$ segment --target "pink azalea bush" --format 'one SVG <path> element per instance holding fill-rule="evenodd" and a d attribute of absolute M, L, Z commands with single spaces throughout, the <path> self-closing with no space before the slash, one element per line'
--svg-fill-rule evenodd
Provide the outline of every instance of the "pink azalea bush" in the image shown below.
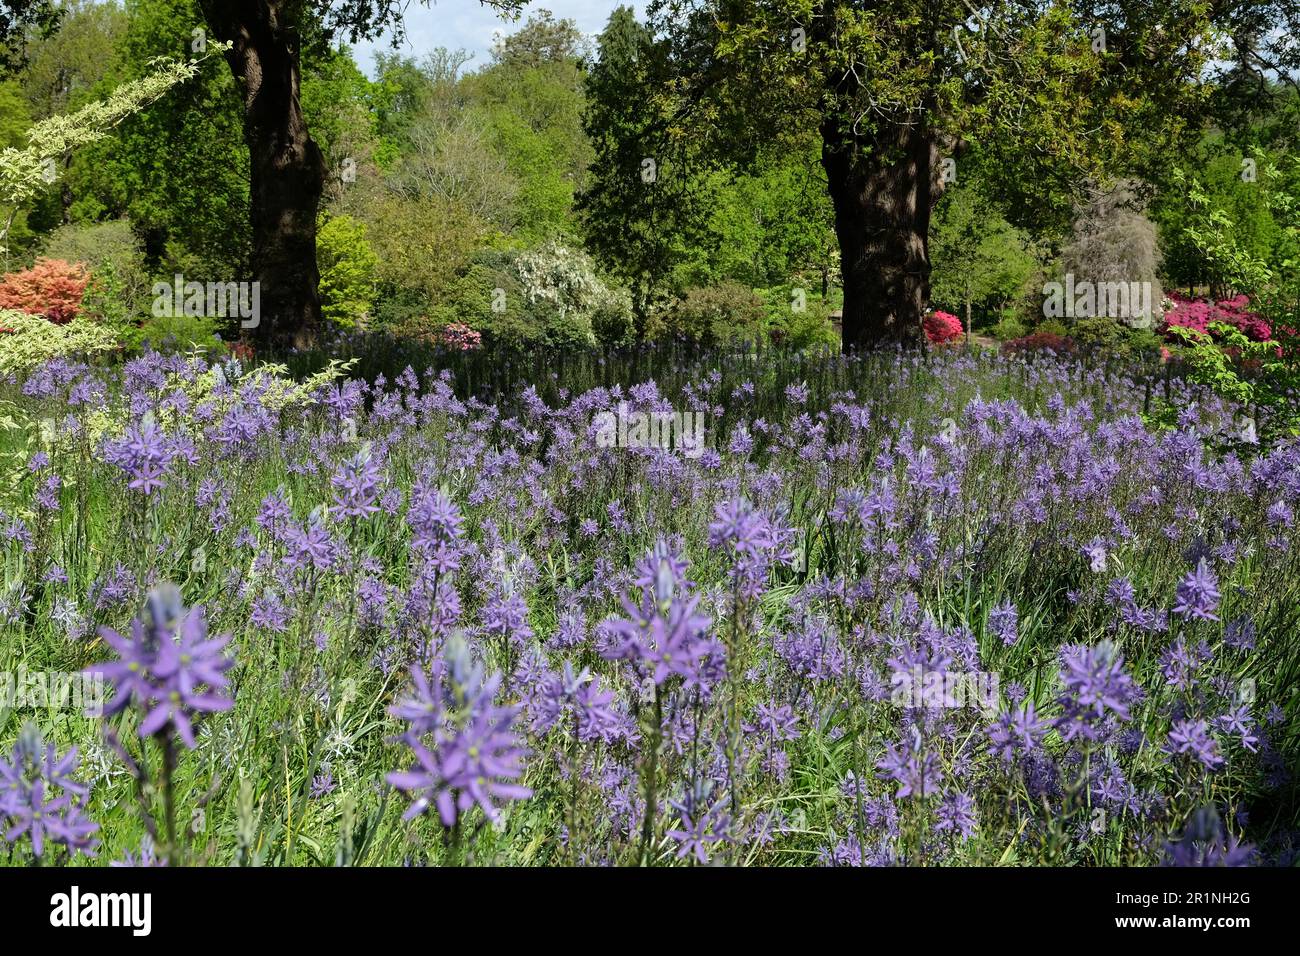
<path fill-rule="evenodd" d="M 1216 322 L 1232 325 L 1253 341 L 1269 341 L 1272 336 L 1272 330 L 1267 322 L 1249 309 L 1249 297 L 1242 295 L 1216 302 L 1190 298 L 1177 293 L 1171 293 L 1170 298 L 1174 303 L 1174 308 L 1165 313 L 1161 331 L 1167 334 L 1170 327 L 1182 327 L 1209 334 L 1209 325 Z"/>
<path fill-rule="evenodd" d="M 465 351 L 472 351 L 478 349 L 481 345 L 481 336 L 479 332 L 462 323 L 454 322 L 448 324 L 435 332 L 433 338 L 439 344 L 452 350 Z"/>
<path fill-rule="evenodd" d="M 923 322 L 924 331 L 929 342 L 933 344 L 947 344 L 958 340 L 964 336 L 963 326 L 959 318 L 953 314 L 941 311 L 936 311 L 927 315 Z"/>

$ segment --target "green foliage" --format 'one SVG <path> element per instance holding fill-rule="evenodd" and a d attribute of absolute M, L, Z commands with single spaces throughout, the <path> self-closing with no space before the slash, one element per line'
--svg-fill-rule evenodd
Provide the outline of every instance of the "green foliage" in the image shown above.
<path fill-rule="evenodd" d="M 26 143 L 26 134 L 32 123 L 30 108 L 20 83 L 13 79 L 0 80 L 0 148 L 22 148 Z M 30 209 L 20 209 L 15 215 L 8 236 L 8 244 L 11 251 L 19 255 L 25 254 L 37 239 L 28 222 L 32 217 Z"/>
<path fill-rule="evenodd" d="M 586 40 L 572 20 L 556 20 L 543 9 L 527 21 L 521 29 L 505 37 L 494 54 L 494 65 L 465 79 L 461 86 L 465 95 L 483 110 L 488 122 L 489 140 L 518 183 L 519 233 L 522 241 L 532 244 L 548 238 L 576 235 L 572 209 L 575 193 L 582 187 L 593 151 L 580 126 L 585 104 L 584 88 Z"/>
<path fill-rule="evenodd" d="M 1281 332 L 1280 342 L 1255 342 L 1227 323 L 1211 322 L 1209 334 L 1182 327 L 1173 327 L 1169 331 L 1183 342 L 1178 351 L 1190 368 L 1190 378 L 1228 401 L 1255 413 L 1260 440 L 1269 441 L 1285 436 L 1300 435 L 1300 410 L 1294 398 L 1300 391 L 1300 364 L 1297 360 L 1300 339 L 1293 333 Z M 1179 409 L 1166 402 L 1152 418 L 1169 428 L 1178 421 Z"/>
<path fill-rule="evenodd" d="M 942 156 L 959 144 L 976 145 L 1014 211 L 1032 210 L 1050 199 L 1053 209 L 1039 221 L 1068 222 L 1077 182 L 1166 160 L 1171 145 L 1184 142 L 1207 92 L 1193 82 L 1209 58 L 1210 22 L 1204 8 L 1177 3 L 1144 3 L 1141 13 L 1116 26 L 1090 4 L 1059 5 L 1013 2 L 975 9 L 962 2 L 923 3 L 907 0 L 869 5 L 810 6 L 805 0 L 779 0 L 718 6 L 681 0 L 658 0 L 649 7 L 653 32 L 641 43 L 652 51 L 666 45 L 667 74 L 656 89 L 630 84 L 651 122 L 620 124 L 644 156 L 679 147 L 704 151 L 719 165 L 751 163 L 767 144 L 797 142 L 801 136 L 820 133 L 829 151 L 844 156 L 849 174 L 866 178 L 904 164 L 908 131 L 921 131 L 928 145 Z M 1104 19 L 1114 42 L 1098 48 L 1092 31 Z M 913 182 L 892 199 L 920 202 Z"/>
<path fill-rule="evenodd" d="M 132 302 L 141 302 L 150 285 L 140 244 L 128 220 L 110 220 L 96 223 L 75 223 L 59 227 L 44 237 L 42 247 L 43 257 L 85 264 L 96 277 L 109 268 L 113 271 L 130 296 Z"/>
<path fill-rule="evenodd" d="M 586 78 L 587 109 L 582 123 L 595 151 L 588 182 L 578 201 L 586 242 L 602 266 L 630 285 L 639 321 L 646 322 L 651 307 L 667 293 L 674 271 L 698 257 L 696 252 L 709 238 L 710 209 L 715 186 L 698 166 L 700 158 L 688 142 L 675 142 L 667 149 L 656 129 L 679 108 L 667 83 L 667 46 L 656 42 L 650 29 L 638 22 L 630 6 L 615 9 L 598 41 L 599 53 Z"/>
<path fill-rule="evenodd" d="M 715 286 L 690 289 L 682 296 L 657 311 L 647 326 L 647 337 L 677 337 L 700 343 L 711 345 L 735 341 L 757 345 L 766 342 L 767 308 L 762 299 L 749 288 L 731 281 L 725 281 Z"/>
<path fill-rule="evenodd" d="M 1258 264 L 1286 258 L 1289 245 L 1284 222 L 1273 213 L 1272 194 L 1278 172 L 1278 155 L 1257 148 L 1245 153 L 1232 148 L 1218 135 L 1210 135 L 1191 156 L 1193 161 L 1181 164 L 1172 171 L 1167 188 L 1159 192 L 1152 208 L 1160 228 L 1166 271 L 1173 285 L 1187 289 L 1208 285 L 1217 299 L 1227 297 L 1238 282 L 1251 283 L 1259 278 Z"/>
<path fill-rule="evenodd" d="M 128 331 L 124 337 L 124 343 L 141 348 L 146 344 L 155 348 L 172 348 L 184 351 L 193 348 L 212 348 L 219 345 L 221 334 L 224 330 L 225 319 L 205 316 L 189 316 L 181 314 L 168 316 L 147 316 L 135 331 Z"/>
<path fill-rule="evenodd" d="M 1218 300 L 1237 293 L 1248 293 L 1256 310 L 1275 328 L 1300 326 L 1300 159 L 1293 157 L 1274 158 L 1260 150 L 1251 155 L 1248 181 L 1240 178 L 1247 173 L 1242 160 L 1232 156 L 1221 157 L 1195 174 L 1177 168 L 1172 176 L 1181 193 L 1181 204 L 1165 201 L 1162 220 L 1163 236 L 1174 257 L 1174 274 L 1189 285 L 1205 283 Z"/>
<path fill-rule="evenodd" d="M 165 274 L 183 271 L 189 280 L 230 279 L 244 272 L 249 252 L 248 165 L 238 90 L 223 63 L 206 70 L 169 97 L 167 108 L 147 111 L 124 122 L 117 136 L 91 149 L 74 160 L 67 177 L 74 198 L 66 213 L 73 221 L 92 221 L 128 217 L 143 242 L 147 263 Z M 195 40 L 192 31 L 203 22 L 195 0 L 131 0 L 129 23 L 107 82 L 131 82 L 148 71 L 148 63 L 157 56 L 191 54 Z M 213 41 L 208 43 L 206 56 L 220 55 Z"/>
<path fill-rule="evenodd" d="M 369 108 L 371 85 L 346 50 L 328 50 L 316 58 L 308 57 L 303 64 L 301 102 L 313 139 L 322 151 L 335 193 L 341 187 L 344 170 L 372 159 L 376 120 Z"/>
<path fill-rule="evenodd" d="M 1151 329 L 1134 328 L 1109 317 L 1079 318 L 1061 326 L 1061 333 L 1069 337 L 1086 353 L 1129 355 L 1154 354 L 1163 342 L 1160 336 Z M 1044 322 L 1036 331 L 1058 331 L 1048 327 L 1049 323 Z"/>
<path fill-rule="evenodd" d="M 350 192 L 338 208 L 365 224 L 369 241 L 378 258 L 376 277 L 379 287 L 379 300 L 376 304 L 376 315 L 388 315 L 391 310 L 386 301 L 394 298 L 409 302 L 418 301 L 425 304 L 445 296 L 449 285 L 475 252 L 490 244 L 496 234 L 489 226 L 452 201 L 440 197 L 410 198 L 379 183 L 358 182 L 355 194 Z"/>
<path fill-rule="evenodd" d="M 824 174 L 816 157 L 821 147 L 810 137 L 801 142 L 796 150 L 766 153 L 747 170 L 740 172 L 719 171 L 707 175 L 711 209 L 704 238 L 691 247 L 691 258 L 676 269 L 670 280 L 674 291 L 731 280 L 756 288 L 786 282 L 795 276 L 808 276 L 823 289 L 838 268 L 838 254 L 833 235 L 833 218 Z"/>
<path fill-rule="evenodd" d="M 468 56 L 439 48 L 426 56 L 422 64 L 396 53 L 380 52 L 375 55 L 375 78 L 368 90 L 369 107 L 374 119 L 375 134 L 380 140 L 377 150 L 381 166 L 388 168 L 390 159 L 398 155 L 409 143 L 409 130 L 414 121 L 429 110 L 439 88 L 454 84 L 459 70 Z"/>
<path fill-rule="evenodd" d="M 540 318 L 550 344 L 590 345 L 597 341 L 596 330 L 599 325 L 609 341 L 624 341 L 631 326 L 631 301 L 626 291 L 606 284 L 597 274 L 593 260 L 580 249 L 550 242 L 539 248 L 521 253 L 514 258 L 513 266 L 528 310 Z"/>
<path fill-rule="evenodd" d="M 1037 280 L 1042 273 L 1041 253 L 1027 233 L 1012 226 L 988 200 L 973 189 L 959 186 L 945 192 L 932 224 L 930 247 L 932 265 L 931 300 L 936 306 L 959 316 L 965 324 L 968 306 L 972 324 L 978 324 L 1010 307 L 1032 298 L 1036 304 Z"/>
<path fill-rule="evenodd" d="M 1076 212 L 1070 242 L 1063 251 L 1063 269 L 1081 281 L 1096 283 L 1143 283 L 1150 291 L 1150 309 L 1144 309 L 1141 303 L 1128 303 L 1129 314 L 1110 317 L 1135 328 L 1154 328 L 1164 296 L 1158 273 L 1161 261 L 1155 224 L 1145 215 L 1145 203 L 1140 184 L 1130 181 L 1120 181 L 1104 187 L 1095 187 Z"/>
<path fill-rule="evenodd" d="M 593 260 L 579 249 L 552 242 L 531 250 L 477 252 L 433 304 L 428 314 L 408 323 L 403 331 L 425 335 L 452 322 L 462 322 L 483 334 L 486 343 L 515 347 L 532 346 L 583 348 L 598 344 L 625 344 L 632 339 L 632 308 L 627 291 L 607 282 L 597 273 Z"/>
<path fill-rule="evenodd" d="M 44 238 L 43 251 L 46 257 L 85 264 L 91 270 L 91 280 L 82 301 L 82 312 L 98 324 L 112 328 L 120 342 L 130 348 L 137 348 L 142 342 L 141 318 L 149 315 L 152 297 L 150 278 L 145 266 L 142 250 L 128 222 L 124 220 L 111 220 L 102 223 L 72 224 L 58 228 Z"/>
<path fill-rule="evenodd" d="M 1006 341 L 1022 337 L 1030 333 L 1030 327 L 1023 319 L 1012 310 L 1007 310 L 1000 313 L 995 323 L 988 328 L 988 334 L 1001 341 Z"/>
<path fill-rule="evenodd" d="M 341 328 L 353 328 L 363 324 L 370 313 L 376 292 L 377 255 L 368 241 L 365 226 L 350 216 L 342 215 L 327 219 L 317 231 L 317 257 L 321 275 L 320 288 L 323 317 Z"/>
<path fill-rule="evenodd" d="M 806 0 L 774 0 L 709 8 L 678 0 L 659 0 L 641 24 L 632 8 L 617 9 L 594 46 L 572 22 L 541 11 L 500 40 L 485 67 L 468 71 L 469 54 L 442 49 L 414 58 L 384 52 L 369 80 L 339 41 L 400 24 L 400 13 L 377 3 L 301 4 L 289 11 L 303 31 L 301 102 L 329 171 L 319 258 L 329 320 L 345 325 L 368 313 L 377 326 L 424 327 L 465 307 L 487 333 L 513 341 L 622 341 L 656 331 L 650 314 L 698 289 L 768 289 L 765 333 L 797 348 L 834 339 L 826 314 L 837 295 L 839 256 L 822 157 L 826 129 L 855 116 L 853 146 L 866 166 L 889 158 L 889 131 L 922 116 L 939 155 L 956 158 L 959 180 L 945 185 L 930 229 L 931 302 L 984 328 L 1015 312 L 994 334 L 1024 334 L 1036 324 L 1040 265 L 1065 247 L 1083 181 L 1109 182 L 1136 170 L 1161 185 L 1154 208 L 1172 282 L 1252 289 L 1252 303 L 1274 325 L 1300 322 L 1299 244 L 1286 202 L 1297 194 L 1285 121 L 1300 102 L 1280 81 L 1247 105 L 1241 76 L 1210 92 L 1180 81 L 1204 66 L 1222 76 L 1221 61 L 1207 60 L 1205 10 L 1170 3 L 1145 5 L 1140 22 L 1111 28 L 1109 49 L 1093 50 L 1089 4 L 1068 10 L 1018 2 L 983 10 L 983 22 L 956 0 L 927 5 L 901 0 L 868 10 L 846 6 L 812 18 Z M 227 280 L 249 270 L 248 171 L 240 93 L 225 70 L 203 70 L 149 111 L 123 117 L 112 136 L 56 158 L 57 183 L 38 182 L 15 214 L 7 242 L 20 262 L 40 252 L 83 258 L 70 231 L 106 222 L 116 244 L 131 224 L 148 270 Z M 23 68 L 0 85 L 0 144 L 24 149 L 32 120 L 84 106 L 149 75 L 152 57 L 191 55 L 203 12 L 196 0 L 72 1 L 54 33 L 30 36 Z M 521 252 L 583 242 L 606 274 L 630 290 L 637 322 L 630 333 L 617 296 L 590 310 L 590 328 L 553 303 L 508 300 L 504 313 L 486 307 L 482 282 L 525 296 L 514 267 Z M 128 331 L 141 311 L 139 257 L 131 251 L 97 265 L 95 313 Z M 1143 347 L 1150 343 L 1087 324 L 1067 330 L 1101 349 Z M 1187 109 L 1212 97 L 1237 120 L 1206 136 Z M 806 288 L 809 311 L 791 312 L 787 291 Z M 1188 142 L 1183 172 L 1160 170 Z M 1241 160 L 1257 159 L 1258 182 L 1243 180 Z M 855 81 L 828 91 L 827 81 L 850 68 Z M 805 30 L 805 46 L 790 43 L 795 26 Z M 1186 47 L 1162 59 L 1176 35 Z"/>
<path fill-rule="evenodd" d="M 1177 169 L 1172 176 L 1180 194 L 1180 214 L 1171 218 L 1172 244 L 1178 259 L 1179 275 L 1192 283 L 1208 284 L 1215 299 L 1226 298 L 1238 292 L 1249 292 L 1267 285 L 1272 274 L 1266 263 L 1267 241 L 1261 248 L 1260 236 L 1275 231 L 1260 189 L 1241 183 L 1229 190 L 1208 188 L 1197 178 Z"/>
<path fill-rule="evenodd" d="M 826 348 L 837 352 L 841 345 L 840 334 L 831 323 L 826 313 L 818 312 L 806 312 L 791 315 L 780 330 L 779 345 L 796 351 Z M 777 329 L 769 327 L 769 334 L 776 340 Z"/>
<path fill-rule="evenodd" d="M 1254 306 L 1272 325 L 1275 330 L 1300 330 L 1300 157 L 1292 157 L 1266 166 L 1264 183 L 1270 213 L 1279 228 L 1279 237 L 1273 257 L 1273 281 L 1263 288 L 1255 290 Z"/>
<path fill-rule="evenodd" d="M 35 124 L 27 134 L 28 144 L 24 149 L 11 147 L 0 150 L 0 206 L 8 210 L 6 222 L 0 232 L 0 242 L 4 241 L 18 211 L 50 184 L 57 175 L 58 162 L 73 151 L 104 139 L 115 127 L 139 113 L 174 87 L 198 75 L 202 61 L 222 50 L 214 45 L 213 52 L 193 60 L 184 61 L 164 58 L 151 61 L 151 71 L 143 76 L 119 86 L 106 98 L 89 103 L 70 114 L 52 116 Z"/>
<path fill-rule="evenodd" d="M 95 2 L 91 0 L 61 0 L 63 11 L 57 31 L 30 41 L 21 76 L 22 89 L 34 117 L 45 118 L 79 106 L 96 95 L 95 91 L 109 79 L 128 25 L 128 13 L 118 2 Z"/>

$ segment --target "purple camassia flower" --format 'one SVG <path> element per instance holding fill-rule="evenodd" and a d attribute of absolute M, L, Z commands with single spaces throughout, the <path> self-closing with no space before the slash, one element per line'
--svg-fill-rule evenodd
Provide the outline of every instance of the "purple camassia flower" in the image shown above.
<path fill-rule="evenodd" d="M 1186 618 L 1216 621 L 1220 619 L 1213 613 L 1217 609 L 1220 596 L 1217 579 L 1204 558 L 1200 558 L 1196 568 L 1185 577 L 1177 588 L 1175 604 L 1172 609 L 1174 613 Z"/>
<path fill-rule="evenodd" d="M 578 739 L 584 742 L 599 740 L 611 742 L 619 737 L 621 722 L 617 714 L 611 709 L 615 696 L 612 691 L 600 690 L 598 682 L 585 667 L 575 675 L 571 661 L 564 661 L 563 673 L 547 673 L 537 683 L 538 691 L 533 703 L 532 731 L 539 734 L 546 734 L 569 713 L 574 722 Z"/>
<path fill-rule="evenodd" d="M 98 841 L 92 837 L 99 826 L 85 816 L 82 803 L 88 792 L 87 787 L 72 778 L 78 763 L 77 748 L 73 748 L 60 757 L 53 745 L 46 745 L 35 725 L 28 724 L 23 728 L 8 760 L 0 756 L 0 818 L 7 824 L 0 832 L 5 842 L 13 843 L 25 835 L 29 838 L 33 854 L 38 858 L 43 857 L 47 843 L 63 844 L 70 852 L 80 852 L 92 857 Z"/>
<path fill-rule="evenodd" d="M 1099 738 L 1098 726 L 1109 713 L 1121 720 L 1129 720 L 1129 707 L 1138 700 L 1140 691 L 1123 669 L 1123 657 L 1112 643 L 1105 641 L 1095 647 L 1067 646 L 1061 649 L 1062 669 L 1059 676 L 1065 689 L 1059 700 L 1065 710 L 1055 725 L 1065 740 L 1070 741 L 1080 736 L 1091 741 Z"/>
<path fill-rule="evenodd" d="M 335 561 L 336 544 L 325 526 L 321 509 L 314 509 L 307 522 L 302 528 L 291 525 L 286 532 L 286 541 L 288 552 L 285 559 L 286 563 L 295 568 L 303 568 L 309 565 L 317 571 L 328 570 Z"/>
<path fill-rule="evenodd" d="M 526 646 L 533 639 L 533 632 L 528 620 L 528 608 L 523 598 L 511 590 L 494 589 L 482 612 L 482 625 L 483 633 L 490 637 L 499 637 L 518 647 Z"/>
<path fill-rule="evenodd" d="M 439 489 L 430 485 L 425 479 L 418 479 L 413 488 L 406 518 L 412 530 L 412 545 L 416 550 L 424 553 L 432 570 L 442 574 L 447 574 L 460 568 L 463 557 L 463 519 L 457 506 Z"/>
<path fill-rule="evenodd" d="M 105 627 L 98 634 L 120 655 L 117 661 L 88 668 L 87 673 L 108 678 L 114 685 L 116 695 L 104 714 L 118 713 L 133 702 L 145 714 L 138 731 L 141 737 L 176 733 L 190 750 L 197 747 L 192 722 L 201 714 L 229 710 L 234 702 L 221 693 L 230 683 L 223 673 L 235 663 L 221 653 L 231 639 L 229 634 L 209 639 L 204 608 L 186 609 L 175 586 L 165 585 L 149 593 L 145 616 L 134 619 L 129 638 Z"/>
<path fill-rule="evenodd" d="M 1164 865 L 1180 867 L 1238 867 L 1252 865 L 1256 854 L 1253 846 L 1240 844 L 1235 836 L 1226 832 L 1221 819 L 1213 807 L 1202 807 L 1196 811 L 1188 821 L 1183 833 L 1177 840 L 1166 844 Z"/>
<path fill-rule="evenodd" d="M 1294 513 L 1291 507 L 1284 501 L 1278 500 L 1266 510 L 1266 521 L 1271 525 L 1290 528 L 1294 521 Z"/>
<path fill-rule="evenodd" d="M 91 587 L 89 596 L 96 610 L 102 610 L 123 604 L 130 599 L 136 586 L 136 580 L 129 568 L 119 562 L 106 578 L 98 580 Z"/>
<path fill-rule="evenodd" d="M 274 492 L 268 495 L 262 500 L 259 512 L 255 519 L 257 526 L 270 534 L 275 538 L 281 537 L 292 518 L 292 512 L 285 489 L 281 487 Z"/>
<path fill-rule="evenodd" d="M 45 511 L 58 511 L 60 503 L 61 478 L 56 474 L 50 474 L 44 479 L 35 494 L 35 499 L 38 509 Z"/>
<path fill-rule="evenodd" d="M 1118 608 L 1120 619 L 1129 626 L 1152 632 L 1160 632 L 1167 628 L 1167 611 L 1141 608 L 1137 602 L 1134 588 L 1127 578 L 1119 577 L 1109 582 L 1105 593 L 1107 603 Z"/>
<path fill-rule="evenodd" d="M 1015 644 L 1018 638 L 1018 613 L 1016 607 L 1010 600 L 1006 599 L 991 610 L 988 619 L 988 626 L 989 632 L 1007 646 Z"/>
<path fill-rule="evenodd" d="M 556 629 L 549 639 L 548 644 L 553 648 L 560 650 L 574 650 L 587 642 L 587 620 L 581 609 L 577 607 L 571 606 L 561 613 Z M 575 601 L 575 598 L 569 597 L 565 602 Z"/>
<path fill-rule="evenodd" d="M 368 443 L 352 457 L 343 463 L 331 478 L 331 483 L 334 489 L 333 513 L 344 518 L 366 518 L 379 510 L 376 503 L 378 485 L 382 476 L 382 470 Z"/>
<path fill-rule="evenodd" d="M 675 801 L 670 804 L 678 811 L 682 828 L 668 831 L 668 836 L 679 843 L 676 859 L 682 859 L 691 855 L 701 866 L 709 863 L 708 845 L 727 841 L 731 819 L 724 809 L 722 800 L 715 802 L 712 806 L 692 808 L 690 801 L 680 803 Z"/>
<path fill-rule="evenodd" d="M 1050 724 L 1037 716 L 1033 701 L 1025 701 L 1019 708 L 1001 712 L 996 722 L 986 730 L 992 745 L 989 752 L 1000 757 L 1008 765 L 1018 756 L 1026 756 L 1038 748 Z"/>
<path fill-rule="evenodd" d="M 709 547 L 727 552 L 732 560 L 731 575 L 732 589 L 742 601 L 752 600 L 760 596 L 773 560 L 792 561 L 796 555 L 790 546 L 795 532 L 791 529 L 784 529 L 763 511 L 756 509 L 744 498 L 720 503 L 716 508 L 714 518 L 709 527 Z"/>
<path fill-rule="evenodd" d="M 1213 653 L 1207 642 L 1203 641 L 1191 646 L 1181 635 L 1162 655 L 1161 662 L 1162 672 L 1166 679 L 1167 684 L 1179 690 L 1191 690 L 1198 684 L 1198 672 L 1203 665 L 1212 659 Z"/>
<path fill-rule="evenodd" d="M 1224 733 L 1238 736 L 1242 747 L 1251 752 L 1256 752 L 1259 739 L 1253 732 L 1256 726 L 1254 718 L 1250 715 L 1248 706 L 1244 704 L 1216 718 L 1215 723 L 1219 730 Z"/>
<path fill-rule="evenodd" d="M 795 741 L 800 735 L 797 716 L 790 705 L 780 705 L 773 701 L 769 703 L 758 703 L 756 710 L 756 717 L 754 723 L 744 725 L 747 733 L 758 734 L 774 742 Z"/>
<path fill-rule="evenodd" d="M 938 756 L 932 749 L 925 748 L 920 730 L 914 725 L 905 730 L 899 744 L 887 743 L 885 755 L 876 765 L 881 771 L 881 779 L 890 779 L 900 785 L 895 797 L 928 796 L 938 792 L 943 778 L 939 765 Z"/>
<path fill-rule="evenodd" d="M 327 796 L 335 790 L 336 784 L 332 772 L 327 770 L 323 773 L 314 776 L 312 782 L 309 793 L 310 799 L 321 799 Z"/>
<path fill-rule="evenodd" d="M 1256 632 L 1256 627 L 1252 619 L 1247 615 L 1240 615 L 1226 625 L 1224 633 L 1224 643 L 1229 647 L 1239 650 L 1253 650 L 1255 646 Z"/>
<path fill-rule="evenodd" d="M 1169 735 L 1166 751 L 1172 754 L 1186 753 L 1193 755 L 1207 770 L 1216 770 L 1224 764 L 1218 750 L 1218 742 L 1210 735 L 1207 721 L 1176 720 Z"/>
<path fill-rule="evenodd" d="M 265 589 L 253 600 L 250 613 L 250 622 L 257 628 L 281 634 L 288 630 L 289 616 L 289 609 L 277 593 L 270 589 Z"/>
<path fill-rule="evenodd" d="M 409 820 L 436 806 L 443 825 L 452 828 L 463 814 L 477 804 L 493 822 L 499 815 L 492 798 L 511 800 L 531 797 L 532 790 L 514 782 L 523 774 L 522 761 L 529 751 L 520 745 L 511 725 L 520 708 L 496 706 L 494 699 L 502 681 L 499 673 L 484 682 L 482 666 L 472 662 L 463 641 L 449 641 L 443 660 L 437 662 L 429 679 L 417 665 L 411 669 L 416 695 L 394 705 L 388 712 L 412 724 L 400 739 L 413 751 L 416 763 L 411 770 L 388 773 L 389 784 L 416 797 L 403 818 Z"/>
<path fill-rule="evenodd" d="M 121 860 L 110 861 L 109 866 L 113 868 L 166 867 L 168 862 L 157 854 L 151 838 L 146 834 L 142 839 L 138 855 L 127 851 Z"/>
<path fill-rule="evenodd" d="M 1107 548 L 1104 540 L 1100 538 L 1095 538 L 1081 550 L 1083 555 L 1088 558 L 1091 570 L 1097 573 L 1103 572 L 1106 568 L 1107 558 Z"/>
<path fill-rule="evenodd" d="M 139 491 L 148 497 L 163 487 L 166 470 L 173 457 L 171 444 L 151 414 L 145 414 L 139 423 L 129 426 L 122 438 L 104 443 L 104 457 L 110 463 L 116 465 L 131 476 L 127 486 Z"/>
<path fill-rule="evenodd" d="M 714 652 L 714 643 L 705 637 L 712 622 L 707 616 L 696 613 L 699 598 L 689 593 L 690 582 L 684 578 L 684 563 L 670 552 L 665 543 L 661 542 L 641 562 L 638 583 L 642 586 L 643 598 L 640 608 L 624 596 L 622 602 L 628 617 L 624 619 L 611 619 L 604 624 L 610 642 L 600 651 L 607 660 L 627 660 L 648 673 L 656 685 L 663 685 L 671 676 L 680 676 L 691 682 L 702 681 L 701 659 Z"/>
<path fill-rule="evenodd" d="M 960 834 L 963 839 L 969 839 L 974 833 L 977 826 L 975 804 L 973 798 L 964 792 L 954 791 L 944 795 L 936 811 L 936 822 L 933 827 L 936 832 L 951 831 Z"/>

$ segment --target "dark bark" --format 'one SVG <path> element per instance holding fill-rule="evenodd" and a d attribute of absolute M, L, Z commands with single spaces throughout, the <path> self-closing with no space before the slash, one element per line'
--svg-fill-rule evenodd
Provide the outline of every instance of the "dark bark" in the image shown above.
<path fill-rule="evenodd" d="M 846 352 L 887 344 L 918 345 L 924 340 L 922 322 L 929 297 L 930 262 L 928 252 L 929 219 L 941 189 L 937 180 L 940 156 L 934 140 L 920 124 L 885 124 L 881 136 L 868 145 L 845 134 L 837 118 L 829 117 L 822 123 L 822 162 L 827 174 L 841 256 L 844 295 L 843 314 L 843 347 Z"/>
<path fill-rule="evenodd" d="M 218 40 L 234 43 L 226 57 L 244 98 L 244 132 L 250 155 L 250 200 L 254 277 L 260 284 L 261 316 L 253 335 L 279 347 L 309 347 L 315 343 L 320 327 L 319 273 L 316 260 L 316 219 L 326 177 L 325 158 L 309 133 L 301 107 L 299 36 L 285 3 L 272 0 L 200 0 L 206 21 Z"/>

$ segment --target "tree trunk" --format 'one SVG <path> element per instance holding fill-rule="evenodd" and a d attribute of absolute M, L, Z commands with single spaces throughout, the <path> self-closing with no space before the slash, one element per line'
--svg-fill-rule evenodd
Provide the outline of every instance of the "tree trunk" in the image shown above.
<path fill-rule="evenodd" d="M 308 130 L 300 102 L 299 36 L 293 17 L 282 0 L 200 0 L 206 21 L 219 40 L 234 43 L 226 57 L 244 98 L 244 132 L 250 155 L 250 204 L 255 278 L 260 286 L 260 313 L 257 324 L 244 323 L 260 339 L 280 347 L 306 348 L 315 344 L 320 327 L 319 273 L 316 258 L 316 219 L 326 177 L 325 160 Z"/>
<path fill-rule="evenodd" d="M 966 283 L 964 304 L 965 320 L 965 342 L 969 344 L 972 326 L 972 306 L 971 297 L 972 293 L 971 284 L 968 278 Z"/>
<path fill-rule="evenodd" d="M 940 158 L 935 143 L 922 127 L 901 123 L 886 125 L 867 151 L 843 131 L 837 118 L 829 117 L 822 123 L 822 158 L 835 215 L 835 227 L 840 248 L 844 294 L 843 315 L 843 350 L 848 352 L 885 344 L 919 345 L 923 340 L 922 321 L 929 297 L 928 235 L 931 212 L 942 188 L 937 179 Z"/>

